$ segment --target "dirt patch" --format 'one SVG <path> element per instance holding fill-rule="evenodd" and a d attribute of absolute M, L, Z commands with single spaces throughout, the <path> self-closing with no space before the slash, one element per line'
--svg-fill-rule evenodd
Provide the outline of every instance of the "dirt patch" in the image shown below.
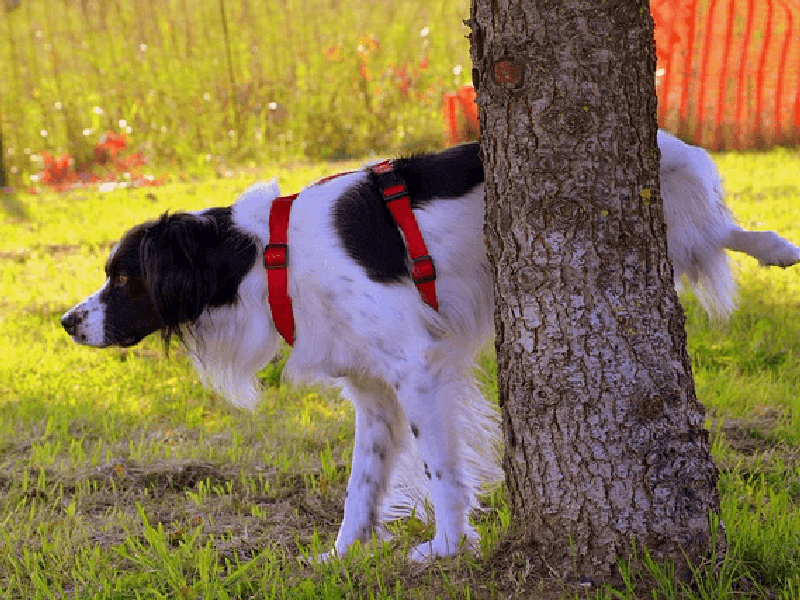
<path fill-rule="evenodd" d="M 768 409 L 747 418 L 721 419 L 712 420 L 709 428 L 716 441 L 721 441 L 723 448 L 730 449 L 736 454 L 746 457 L 758 457 L 768 459 L 782 459 L 787 468 L 800 464 L 800 448 L 794 448 L 783 442 L 775 442 L 782 437 L 774 432 L 787 421 L 788 417 L 784 412 L 778 409 Z"/>
<path fill-rule="evenodd" d="M 800 502 L 800 448 L 781 440 L 786 435 L 780 432 L 786 430 L 786 415 L 777 409 L 763 414 L 757 414 L 747 419 L 730 419 L 712 424 L 711 429 L 715 444 L 720 450 L 715 453 L 715 462 L 722 472 L 743 482 L 762 481 L 775 489 L 787 493 L 792 502 Z"/>
<path fill-rule="evenodd" d="M 281 549 L 288 557 L 298 554 L 298 544 L 307 545 L 318 535 L 324 540 L 332 539 L 342 518 L 345 483 L 325 483 L 318 473 L 282 473 L 256 465 L 223 465 L 202 461 L 160 461 L 144 464 L 125 459 L 117 459 L 93 468 L 60 470 L 56 467 L 15 469 L 0 469 L 0 494 L 13 503 L 21 501 L 48 506 L 64 519 L 68 512 L 83 523 L 82 535 L 93 544 L 112 548 L 132 536 L 143 539 L 144 527 L 140 510 L 152 526 L 160 524 L 176 546 L 188 539 L 198 527 L 202 527 L 202 540 L 212 539 L 215 547 L 226 557 L 252 557 L 266 547 Z M 244 481 L 242 473 L 259 473 L 263 486 Z M 24 479 L 45 483 L 23 489 L 17 484 Z M 344 480 L 340 473 L 336 480 Z"/>
<path fill-rule="evenodd" d="M 206 481 L 211 485 L 218 485 L 228 480 L 231 474 L 226 472 L 221 468 L 204 462 L 157 462 L 142 466 L 125 461 L 116 461 L 102 466 L 97 469 L 102 476 L 120 481 L 124 487 L 136 489 L 146 489 L 156 497 L 176 492 L 183 492 L 187 490 L 196 488 L 199 482 Z"/>

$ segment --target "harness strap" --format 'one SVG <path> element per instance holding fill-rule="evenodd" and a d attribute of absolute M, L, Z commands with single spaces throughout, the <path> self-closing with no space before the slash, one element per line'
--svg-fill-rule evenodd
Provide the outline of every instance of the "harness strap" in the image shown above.
<path fill-rule="evenodd" d="M 371 170 L 377 176 L 383 198 L 404 238 L 412 264 L 412 278 L 423 300 L 435 310 L 438 310 L 438 302 L 435 289 L 436 270 L 433 260 L 429 253 L 417 221 L 412 212 L 410 198 L 404 180 L 395 170 L 392 162 L 387 160 L 372 166 Z"/>
<path fill-rule="evenodd" d="M 435 267 L 411 208 L 410 198 L 404 181 L 395 170 L 391 161 L 384 161 L 370 168 L 377 177 L 383 198 L 404 238 L 412 263 L 412 278 L 423 300 L 434 309 L 439 310 L 435 289 Z M 298 194 L 273 199 L 269 216 L 269 242 L 264 251 L 264 265 L 267 273 L 268 301 L 276 329 L 291 347 L 294 343 L 295 327 L 291 299 L 288 294 L 287 253 L 287 235 L 290 209 Z M 321 183 L 342 175 L 338 174 L 316 182 Z"/>
<path fill-rule="evenodd" d="M 289 196 L 279 197 L 273 200 L 269 216 L 269 238 L 270 242 L 266 247 L 264 253 L 264 265 L 267 273 L 268 293 L 268 300 L 273 320 L 277 330 L 290 346 L 294 344 L 294 322 L 291 299 L 288 294 L 287 257 L 287 233 L 290 209 L 298 194 L 294 194 Z"/>

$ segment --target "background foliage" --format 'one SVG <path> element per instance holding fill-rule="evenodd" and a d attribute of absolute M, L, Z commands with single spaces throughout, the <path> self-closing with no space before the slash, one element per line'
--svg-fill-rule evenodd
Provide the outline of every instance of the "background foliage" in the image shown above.
<path fill-rule="evenodd" d="M 91 160 L 93 149 L 103 132 L 125 133 L 151 162 L 193 169 L 222 164 L 263 163 L 289 157 L 336 159 L 443 145 L 442 94 L 469 81 L 467 29 L 460 23 L 469 16 L 466 0 L 433 0 L 429 2 L 365 0 L 354 6 L 341 0 L 139 0 L 22 0 L 14 10 L 0 11 L 0 116 L 7 168 L 15 185 L 28 185 L 28 176 L 44 167 L 41 152 L 72 155 L 78 166 Z"/>

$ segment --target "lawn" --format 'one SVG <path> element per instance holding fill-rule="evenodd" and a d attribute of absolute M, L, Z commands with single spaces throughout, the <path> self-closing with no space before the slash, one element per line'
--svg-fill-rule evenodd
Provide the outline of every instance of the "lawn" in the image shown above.
<path fill-rule="evenodd" d="M 103 283 L 102 267 L 109 248 L 128 226 L 166 211 L 227 205 L 254 180 L 276 176 L 286 192 L 351 164 L 293 163 L 144 189 L 5 196 L 0 238 L 2 306 L 0 331 L 0 598 L 463 598 L 552 597 L 633 598 L 645 574 L 629 573 L 630 586 L 620 590 L 575 590 L 560 582 L 526 582 L 523 562 L 497 551 L 510 518 L 503 489 L 484 498 L 486 510 L 476 517 L 483 538 L 480 556 L 444 560 L 429 568 L 408 563 L 405 550 L 431 533 L 416 519 L 394 525 L 395 540 L 374 554 L 357 552 L 331 564 L 308 564 L 302 559 L 331 547 L 341 517 L 353 434 L 352 410 L 333 393 L 280 386 L 280 361 L 268 366 L 261 375 L 267 389 L 255 415 L 234 410 L 203 388 L 177 345 L 166 359 L 156 335 L 132 349 L 95 350 L 73 344 L 59 326 L 61 312 Z M 711 323 L 693 298 L 684 296 L 697 393 L 707 409 L 730 549 L 720 571 L 701 570 L 696 589 L 679 589 L 659 564 L 647 567 L 659 598 L 774 598 L 794 600 L 800 596 L 800 269 L 761 269 L 749 258 L 735 258 L 741 286 L 740 308 L 727 323 Z M 715 155 L 727 183 L 730 203 L 745 226 L 773 229 L 800 242 L 800 152 L 775 149 L 771 152 Z M 487 353 L 482 365 L 491 374 L 493 358 Z"/>
<path fill-rule="evenodd" d="M 404 552 L 431 532 L 418 520 L 395 524 L 395 541 L 374 554 L 354 552 L 342 561 L 320 566 L 302 559 L 330 548 L 341 516 L 353 434 L 352 410 L 333 393 L 280 386 L 281 361 L 264 369 L 265 395 L 255 414 L 238 412 L 204 389 L 177 345 L 168 358 L 155 336 L 130 350 L 94 350 L 72 344 L 58 323 L 63 311 L 103 283 L 103 264 L 111 246 L 129 226 L 166 211 L 225 205 L 255 180 L 276 176 L 286 192 L 354 164 L 329 161 L 442 146 L 441 95 L 470 82 L 465 1 L 363 0 L 355 11 L 337 0 L 271 3 L 213 0 L 81 1 L 23 0 L 0 12 L 0 125 L 5 163 L 14 188 L 46 187 L 41 175 L 50 163 L 129 186 L 106 194 L 93 185 L 64 194 L 0 193 L 0 599 L 91 598 L 634 598 L 644 579 L 655 580 L 657 598 L 800 598 L 800 268 L 764 270 L 749 259 L 737 258 L 741 307 L 727 323 L 711 323 L 692 297 L 684 297 L 697 392 L 707 409 L 730 549 L 719 571 L 701 570 L 695 589 L 678 589 L 662 566 L 650 564 L 646 573 L 626 573 L 630 584 L 622 590 L 577 590 L 559 582 L 527 582 L 524 562 L 499 550 L 510 517 L 502 489 L 487 496 L 477 522 L 483 538 L 480 556 L 441 561 L 431 568 L 407 563 Z M 730 203 L 745 227 L 774 229 L 800 244 L 800 154 L 797 150 L 716 155 L 727 182 Z M 97 150 L 108 132 L 126 136 L 126 158 L 98 164 Z M 133 182 L 161 181 L 166 170 L 166 185 L 134 189 Z M 492 355 L 481 359 L 491 389 Z"/>

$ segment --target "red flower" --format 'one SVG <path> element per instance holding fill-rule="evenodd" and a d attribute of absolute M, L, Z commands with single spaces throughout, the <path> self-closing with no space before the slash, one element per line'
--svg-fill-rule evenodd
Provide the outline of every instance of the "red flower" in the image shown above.
<path fill-rule="evenodd" d="M 37 179 L 55 191 L 65 191 L 76 188 L 89 186 L 105 182 L 111 183 L 119 181 L 122 174 L 131 179 L 131 183 L 134 187 L 161 185 L 167 180 L 166 176 L 155 178 L 151 176 L 137 175 L 131 176 L 131 172 L 145 165 L 146 159 L 141 151 L 136 151 L 125 157 L 122 152 L 127 148 L 127 136 L 108 131 L 101 138 L 93 150 L 94 160 L 82 166 L 82 171 L 75 173 L 75 162 L 72 156 L 64 154 L 56 158 L 46 151 L 40 153 L 44 167 Z M 92 167 L 106 165 L 101 176 L 92 171 Z M 33 194 L 38 192 L 38 188 L 31 188 Z"/>

